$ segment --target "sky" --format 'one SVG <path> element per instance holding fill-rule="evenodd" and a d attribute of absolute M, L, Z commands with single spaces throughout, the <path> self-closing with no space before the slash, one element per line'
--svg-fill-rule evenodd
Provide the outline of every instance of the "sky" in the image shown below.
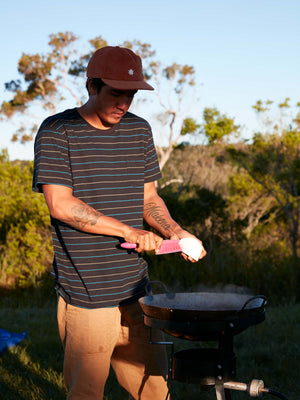
<path fill-rule="evenodd" d="M 196 119 L 201 120 L 204 107 L 216 107 L 221 113 L 234 118 L 236 123 L 245 127 L 246 134 L 250 137 L 257 127 L 257 120 L 252 107 L 257 101 L 270 99 L 278 103 L 290 96 L 292 105 L 300 101 L 300 26 L 299 22 L 300 8 L 300 0 L 187 0 L 183 1 L 171 0 L 112 0 L 108 1 L 96 0 L 52 0 L 48 3 L 37 0 L 12 0 L 3 2 L 0 9 L 0 102 L 10 100 L 10 94 L 4 91 L 4 83 L 18 78 L 17 63 L 23 52 L 31 54 L 48 52 L 49 34 L 70 31 L 79 37 L 81 45 L 87 45 L 88 40 L 100 35 L 111 45 L 117 45 L 127 40 L 139 40 L 150 44 L 156 52 L 157 59 L 166 65 L 174 63 L 192 65 L 196 71 L 197 89 Z M 0 121 L 0 148 L 7 148 L 11 159 L 33 159 L 33 143 L 23 145 L 10 142 L 13 126 L 5 121 Z M 150 123 L 155 125 L 148 111 L 147 116 Z M 37 125 L 42 122 L 37 115 Z M 76 105 L 70 101 L 70 108 Z"/>

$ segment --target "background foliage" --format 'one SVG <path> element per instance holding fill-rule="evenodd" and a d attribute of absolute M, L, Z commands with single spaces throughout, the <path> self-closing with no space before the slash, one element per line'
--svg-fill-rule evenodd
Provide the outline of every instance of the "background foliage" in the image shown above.
<path fill-rule="evenodd" d="M 0 283 L 4 286 L 18 286 L 22 287 L 30 285 L 36 284 L 44 272 L 49 270 L 49 266 L 52 260 L 52 254 L 48 210 L 42 195 L 39 196 L 31 191 L 33 162 L 10 162 L 5 151 L 2 151 L 0 158 Z"/>
<path fill-rule="evenodd" d="M 187 264 L 175 254 L 157 257 L 150 253 L 146 254 L 150 267 L 150 276 L 152 280 L 160 280 L 175 290 L 198 290 L 204 287 L 225 290 L 250 290 L 255 293 L 264 294 L 273 301 L 299 299 L 299 264 L 298 253 L 299 240 L 296 236 L 295 246 L 289 235 L 290 223 L 283 207 L 278 202 L 269 188 L 257 182 L 237 160 L 242 156 L 254 169 L 252 156 L 261 157 L 259 152 L 253 153 L 257 143 L 248 146 L 216 144 L 204 146 L 180 146 L 175 149 L 164 170 L 163 178 L 158 189 L 165 201 L 173 217 L 184 227 L 202 239 L 208 253 L 206 258 L 195 264 Z M 31 188 L 32 170 L 32 162 L 11 162 L 4 151 L 1 156 L 0 171 L 1 218 L 0 275 L 2 287 L 23 287 L 37 284 L 43 274 L 49 272 L 52 256 L 48 210 L 42 195 L 33 193 Z M 288 193 L 291 204 L 296 204 L 299 200 Z M 172 183 L 175 172 L 179 180 Z M 295 183 L 299 191 L 299 182 Z M 284 173 L 282 179 L 287 179 Z"/>

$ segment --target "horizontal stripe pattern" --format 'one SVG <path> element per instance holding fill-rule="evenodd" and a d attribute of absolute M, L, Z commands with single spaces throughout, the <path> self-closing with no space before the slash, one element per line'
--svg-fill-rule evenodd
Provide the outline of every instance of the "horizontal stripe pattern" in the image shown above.
<path fill-rule="evenodd" d="M 137 228 L 142 228 L 143 220 L 143 208 L 144 184 L 161 178 L 150 126 L 146 121 L 130 113 L 126 114 L 117 125 L 107 130 L 98 130 L 81 118 L 76 109 L 72 109 L 48 118 L 41 125 L 35 141 L 35 155 L 33 185 L 33 190 L 41 192 L 41 184 L 63 185 L 73 189 L 74 195 L 97 210 L 124 223 Z M 120 248 L 120 239 L 81 232 L 55 219 L 51 219 L 52 236 L 55 257 L 52 272 L 55 277 L 57 289 L 67 302 L 80 307 L 91 308 L 116 306 L 125 301 L 132 300 L 144 295 L 144 288 L 147 277 L 147 263 L 135 252 L 129 252 Z"/>

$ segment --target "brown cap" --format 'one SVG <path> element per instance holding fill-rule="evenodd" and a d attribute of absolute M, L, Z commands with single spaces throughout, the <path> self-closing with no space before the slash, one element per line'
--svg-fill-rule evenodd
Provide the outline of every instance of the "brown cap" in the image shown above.
<path fill-rule="evenodd" d="M 90 60 L 87 67 L 87 78 L 101 78 L 105 84 L 115 89 L 124 90 L 154 90 L 154 88 L 145 82 L 142 67 L 141 58 L 128 48 L 115 47 L 111 46 L 107 46 L 97 50 L 93 55 Z"/>

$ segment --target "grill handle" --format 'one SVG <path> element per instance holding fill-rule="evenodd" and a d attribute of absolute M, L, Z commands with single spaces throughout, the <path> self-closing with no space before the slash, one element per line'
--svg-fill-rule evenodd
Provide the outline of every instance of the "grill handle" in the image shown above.
<path fill-rule="evenodd" d="M 239 313 L 243 311 L 246 307 L 248 304 L 257 299 L 261 299 L 262 301 L 262 303 L 259 309 L 263 310 L 267 302 L 267 298 L 263 295 L 258 295 L 250 298 L 245 302 L 243 306 L 238 312 Z"/>

